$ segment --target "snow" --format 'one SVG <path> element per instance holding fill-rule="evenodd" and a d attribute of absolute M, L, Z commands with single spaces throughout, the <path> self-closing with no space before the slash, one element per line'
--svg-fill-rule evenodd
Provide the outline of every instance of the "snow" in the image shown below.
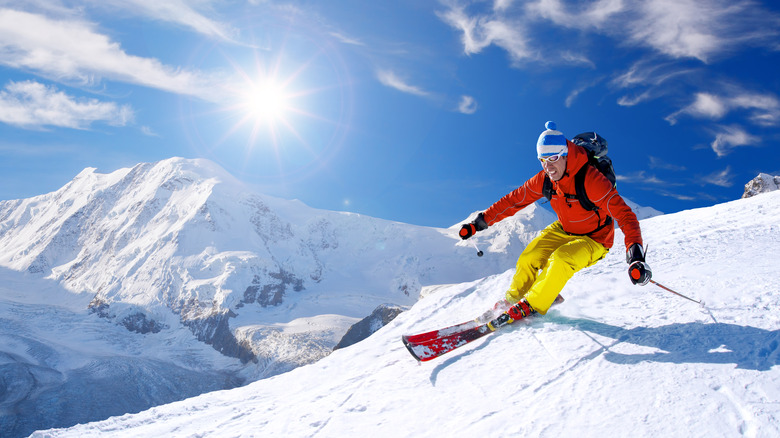
<path fill-rule="evenodd" d="M 505 238 L 501 245 L 484 249 L 489 256 L 474 260 L 474 249 L 451 229 L 421 227 L 354 214 L 313 209 L 297 201 L 280 200 L 256 192 L 210 161 L 174 158 L 102 174 L 88 167 L 58 191 L 26 199 L 0 202 L 0 437 L 26 436 L 34 430 L 69 426 L 142 410 L 209 391 L 231 388 L 288 371 L 328 356 L 352 325 L 386 302 L 404 308 L 416 302 L 424 286 L 473 280 L 503 271 L 541 227 L 553 221 L 551 213 L 533 206 L 483 234 L 485 242 L 497 234 Z"/>
<path fill-rule="evenodd" d="M 339 350 L 317 362 L 240 388 L 209 393 L 143 411 L 70 428 L 35 432 L 33 437 L 244 436 L 336 437 L 363 436 L 467 437 L 472 436 L 600 436 L 780 437 L 780 283 L 777 252 L 780 242 L 780 191 L 705 208 L 649 218 L 641 222 L 655 281 L 706 303 L 703 307 L 653 286 L 635 287 L 628 281 L 622 245 L 618 244 L 602 262 L 575 275 L 562 292 L 567 300 L 544 315 L 524 320 L 435 360 L 418 365 L 401 344 L 399 337 L 459 322 L 478 315 L 502 296 L 513 270 L 469 282 L 426 288 L 419 301 L 365 341 Z M 496 258 L 498 253 L 487 252 L 483 259 Z M 619 231 L 615 242 L 623 242 Z"/>
<path fill-rule="evenodd" d="M 759 175 L 745 185 L 745 189 L 742 198 L 752 197 L 762 193 L 773 191 L 780 190 L 780 176 L 775 176 L 764 173 L 759 173 Z"/>

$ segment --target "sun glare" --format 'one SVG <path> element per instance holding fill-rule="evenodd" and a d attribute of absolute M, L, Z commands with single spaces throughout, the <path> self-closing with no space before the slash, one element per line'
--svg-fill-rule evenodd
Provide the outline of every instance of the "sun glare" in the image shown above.
<path fill-rule="evenodd" d="M 271 80 L 266 80 L 253 85 L 246 95 L 246 108 L 250 115 L 257 119 L 261 119 L 270 122 L 282 119 L 289 105 L 289 98 L 283 86 Z"/>
<path fill-rule="evenodd" d="M 208 147 L 212 150 L 225 147 L 242 155 L 243 165 L 252 167 L 254 173 L 265 175 L 283 175 L 300 177 L 328 165 L 328 159 L 338 150 L 345 135 L 351 112 L 351 88 L 340 63 L 334 63 L 332 56 L 322 56 L 328 52 L 318 51 L 309 59 L 288 67 L 282 66 L 281 53 L 278 59 L 266 59 L 270 54 L 259 52 L 250 68 L 242 68 L 242 64 L 231 60 L 236 75 L 225 81 L 224 106 L 219 109 L 227 116 L 221 120 L 214 118 L 213 123 L 223 123 L 224 130 Z M 211 125 L 193 126 L 197 134 Z"/>

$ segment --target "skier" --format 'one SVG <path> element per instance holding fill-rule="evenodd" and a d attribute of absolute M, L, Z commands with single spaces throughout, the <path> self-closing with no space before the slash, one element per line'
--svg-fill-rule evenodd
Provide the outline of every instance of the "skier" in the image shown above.
<path fill-rule="evenodd" d="M 515 273 L 505 296 L 486 317 L 501 315 L 491 323 L 500 326 L 523 318 L 535 312 L 545 314 L 570 278 L 578 271 L 594 264 L 606 256 L 614 241 L 614 219 L 618 221 L 625 236 L 626 258 L 629 268 L 629 278 L 634 284 L 645 285 L 651 280 L 652 272 L 646 263 L 639 222 L 633 212 L 621 197 L 612 183 L 595 167 L 590 165 L 586 150 L 566 139 L 553 122 L 547 122 L 545 131 L 539 136 L 536 147 L 542 170 L 518 188 L 505 196 L 482 213 L 472 222 L 463 225 L 458 235 L 464 240 L 525 208 L 543 196 L 543 186 L 546 174 L 552 183 L 553 193 L 549 203 L 559 219 L 547 227 L 526 247 L 518 259 Z M 575 195 L 575 175 L 584 166 L 588 166 L 583 184 L 589 200 L 598 207 L 596 211 L 589 211 L 582 207 Z"/>

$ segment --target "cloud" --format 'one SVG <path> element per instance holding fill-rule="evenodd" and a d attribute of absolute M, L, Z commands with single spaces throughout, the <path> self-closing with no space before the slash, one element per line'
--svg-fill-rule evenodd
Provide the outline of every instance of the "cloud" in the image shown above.
<path fill-rule="evenodd" d="M 695 95 L 693 103 L 682 109 L 666 117 L 666 119 L 670 124 L 674 125 L 680 116 L 686 114 L 697 118 L 720 119 L 729 111 L 726 102 L 719 97 L 708 93 L 700 92 Z"/>
<path fill-rule="evenodd" d="M 558 0 L 535 0 L 516 7 L 507 1 L 496 1 L 491 8 L 483 3 L 463 0 L 439 0 L 446 10 L 438 14 L 443 21 L 462 33 L 461 40 L 466 54 L 478 53 L 488 46 L 494 44 L 505 49 L 515 62 L 528 58 L 542 60 L 535 54 L 544 51 L 543 47 L 554 48 L 561 40 L 545 40 L 549 32 L 523 32 L 533 26 L 549 31 L 549 22 L 561 27 L 597 32 L 613 38 L 624 45 L 650 48 L 660 54 L 673 58 L 690 58 L 708 62 L 712 59 L 727 54 L 735 48 L 745 45 L 768 43 L 778 35 L 778 18 L 751 0 L 711 0 L 704 2 L 697 0 L 601 0 L 586 2 L 584 6 Z M 537 39 L 532 41 L 529 35 L 534 35 Z M 478 12 L 468 13 L 466 8 Z"/>
<path fill-rule="evenodd" d="M 685 115 L 700 119 L 719 120 L 732 111 L 744 110 L 749 112 L 748 118 L 755 124 L 761 126 L 775 126 L 780 124 L 780 99 L 769 93 L 757 93 L 745 91 L 735 86 L 720 86 L 727 90 L 724 94 L 718 95 L 705 92 L 696 93 L 692 103 L 678 111 L 666 117 L 667 121 L 672 124 L 676 123 L 680 116 Z"/>
<path fill-rule="evenodd" d="M 151 127 L 145 126 L 141 126 L 140 128 L 142 133 L 147 136 L 154 137 L 160 137 L 160 135 L 153 131 Z"/>
<path fill-rule="evenodd" d="M 570 5 L 565 5 L 559 0 L 539 0 L 535 2 L 529 2 L 527 9 L 528 12 L 539 17 L 544 18 L 564 27 L 583 28 L 600 28 L 607 25 L 610 18 L 624 11 L 624 2 L 621 0 L 601 0 L 593 2 L 578 11 L 577 8 Z"/>
<path fill-rule="evenodd" d="M 95 99 L 77 99 L 53 88 L 34 81 L 23 82 L 10 82 L 0 93 L 0 122 L 25 128 L 38 128 L 50 126 L 80 129 L 86 129 L 94 122 L 102 122 L 115 126 L 124 126 L 133 120 L 133 112 L 129 106 L 120 106 L 112 102 L 102 102 Z"/>
<path fill-rule="evenodd" d="M 701 70 L 685 67 L 669 62 L 658 62 L 649 58 L 645 58 L 634 63 L 624 72 L 616 76 L 610 81 L 611 85 L 619 89 L 627 88 L 644 88 L 641 92 L 631 95 L 625 95 L 620 97 L 617 102 L 620 106 L 633 106 L 646 101 L 653 100 L 668 94 L 672 94 L 675 88 L 680 86 L 684 77 L 694 75 Z"/>
<path fill-rule="evenodd" d="M 565 100 L 565 107 L 570 108 L 581 93 L 599 84 L 603 80 L 600 78 L 595 80 L 581 86 L 571 91 Z"/>
<path fill-rule="evenodd" d="M 662 196 L 668 197 L 682 201 L 693 201 L 701 199 L 701 196 L 696 196 L 686 195 L 674 192 L 668 191 L 656 191 L 655 193 Z"/>
<path fill-rule="evenodd" d="M 701 181 L 705 183 L 722 187 L 729 187 L 733 186 L 733 181 L 734 176 L 729 165 L 722 171 L 713 173 L 705 176 L 701 178 Z"/>
<path fill-rule="evenodd" d="M 108 37 L 95 31 L 90 23 L 76 20 L 57 20 L 36 14 L 9 9 L 0 9 L 0 65 L 32 71 L 51 79 L 77 81 L 84 84 L 93 84 L 103 77 L 158 89 L 179 94 L 190 95 L 209 101 L 218 102 L 224 98 L 219 86 L 224 79 L 178 68 L 166 66 L 156 59 L 128 55 L 119 45 Z"/>
<path fill-rule="evenodd" d="M 472 96 L 463 95 L 458 105 L 458 112 L 465 114 L 474 114 L 476 111 L 478 106 L 475 100 Z"/>
<path fill-rule="evenodd" d="M 362 41 L 346 36 L 341 33 L 337 32 L 330 32 L 330 35 L 338 40 L 342 43 L 350 45 L 359 46 L 366 46 Z"/>
<path fill-rule="evenodd" d="M 192 3 L 207 6 L 211 1 L 188 2 L 183 0 L 111 0 L 111 4 L 136 13 L 140 12 L 149 17 L 160 20 L 184 25 L 202 34 L 227 40 L 231 40 L 237 35 L 237 31 L 228 25 L 211 19 L 191 7 Z M 102 3 L 106 3 L 106 0 L 98 0 Z"/>
<path fill-rule="evenodd" d="M 636 183 L 668 186 L 669 185 L 675 185 L 660 179 L 654 175 L 651 175 L 644 171 L 638 171 L 628 174 L 620 174 L 616 175 L 617 182 L 630 183 Z"/>
<path fill-rule="evenodd" d="M 398 77 L 394 72 L 386 70 L 379 70 L 377 73 L 377 79 L 384 85 L 398 90 L 402 92 L 419 96 L 428 96 L 430 93 L 418 87 L 408 84 Z"/>
<path fill-rule="evenodd" d="M 759 138 L 750 134 L 742 128 L 736 125 L 728 126 L 721 125 L 716 128 L 715 139 L 711 144 L 712 150 L 720 157 L 728 155 L 734 148 L 744 146 L 753 146 L 760 142 Z"/>
<path fill-rule="evenodd" d="M 649 167 L 652 169 L 660 169 L 674 171 L 685 171 L 687 167 L 680 165 L 668 163 L 655 156 L 649 156 Z"/>
<path fill-rule="evenodd" d="M 631 41 L 637 45 L 646 45 L 661 53 L 676 58 L 694 58 L 706 62 L 727 53 L 737 46 L 766 40 L 777 35 L 777 18 L 763 11 L 753 0 L 711 0 L 704 2 L 697 0 L 653 0 L 647 1 L 630 2 L 637 7 L 633 11 L 633 19 L 628 20 L 626 30 Z"/>
<path fill-rule="evenodd" d="M 536 57 L 535 52 L 529 49 L 527 39 L 522 32 L 523 25 L 510 17 L 502 14 L 507 8 L 507 4 L 495 9 L 499 14 L 488 14 L 471 17 L 467 14 L 464 7 L 454 2 L 449 2 L 447 10 L 437 14 L 445 23 L 462 32 L 461 41 L 464 48 L 464 53 L 469 55 L 479 53 L 485 48 L 494 44 L 506 50 L 513 62 L 517 64 L 522 60 Z"/>

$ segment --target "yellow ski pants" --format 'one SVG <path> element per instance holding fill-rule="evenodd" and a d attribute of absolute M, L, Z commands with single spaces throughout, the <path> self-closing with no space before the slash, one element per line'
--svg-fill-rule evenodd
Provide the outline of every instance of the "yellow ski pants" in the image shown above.
<path fill-rule="evenodd" d="M 570 235 L 563 230 L 561 223 L 557 221 L 544 229 L 524 250 L 517 261 L 516 270 L 509 289 L 506 293 L 506 299 L 511 303 L 516 303 L 524 296 L 534 310 L 542 314 L 546 313 L 569 279 L 578 271 L 594 264 L 607 255 L 608 249 L 588 236 Z"/>

